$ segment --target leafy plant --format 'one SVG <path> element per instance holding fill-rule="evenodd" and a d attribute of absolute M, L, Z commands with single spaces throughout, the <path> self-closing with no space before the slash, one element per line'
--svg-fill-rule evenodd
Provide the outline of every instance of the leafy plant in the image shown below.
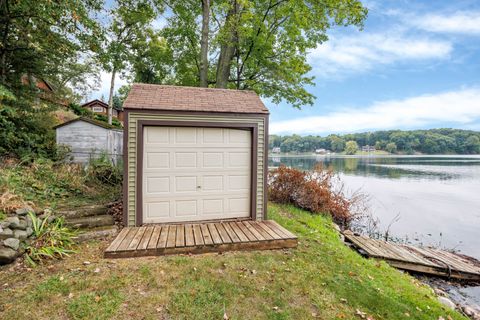
<path fill-rule="evenodd" d="M 331 169 L 327 169 L 320 165 L 316 167 L 313 171 L 302 171 L 284 166 L 283 165 L 278 168 L 270 172 L 268 183 L 269 183 L 268 194 L 269 200 L 283 204 L 292 204 L 300 208 L 305 209 L 313 213 L 323 213 L 330 214 L 336 223 L 346 226 L 355 218 L 365 212 L 365 195 L 358 192 L 349 197 L 346 196 L 343 191 L 343 186 L 337 175 Z"/>
<path fill-rule="evenodd" d="M 123 179 L 122 172 L 122 167 L 119 163 L 118 165 L 113 164 L 109 157 L 106 153 L 102 153 L 99 157 L 92 157 L 90 161 L 89 165 L 87 169 L 87 173 L 90 180 L 93 180 L 93 182 L 100 182 L 100 183 L 113 186 L 121 184 Z"/>
<path fill-rule="evenodd" d="M 59 259 L 75 252 L 72 248 L 74 244 L 73 238 L 76 234 L 76 232 L 64 226 L 63 218 L 57 218 L 50 222 L 48 214 L 43 220 L 39 218 L 34 214 L 29 211 L 29 216 L 32 221 L 33 237 L 33 241 L 26 246 L 25 258 L 28 264 L 34 266 L 39 262 L 46 259 Z"/>

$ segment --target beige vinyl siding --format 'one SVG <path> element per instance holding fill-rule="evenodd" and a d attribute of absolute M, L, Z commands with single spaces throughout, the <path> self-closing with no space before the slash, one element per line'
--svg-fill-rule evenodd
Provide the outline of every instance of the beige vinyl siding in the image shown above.
<path fill-rule="evenodd" d="M 256 216 L 258 220 L 263 219 L 264 205 L 264 194 L 266 193 L 264 189 L 264 163 L 265 141 L 265 117 L 261 115 L 257 117 L 236 115 L 235 116 L 223 115 L 194 115 L 190 114 L 186 115 L 172 114 L 158 114 L 136 113 L 132 111 L 128 113 L 128 141 L 127 145 L 128 159 L 127 185 L 128 203 L 127 207 L 128 213 L 128 225 L 131 226 L 135 225 L 136 221 L 135 209 L 136 205 L 136 171 L 137 165 L 136 161 L 137 149 L 137 121 L 142 120 L 188 121 L 195 121 L 241 123 L 256 123 L 258 127 L 257 183 L 257 201 Z"/>

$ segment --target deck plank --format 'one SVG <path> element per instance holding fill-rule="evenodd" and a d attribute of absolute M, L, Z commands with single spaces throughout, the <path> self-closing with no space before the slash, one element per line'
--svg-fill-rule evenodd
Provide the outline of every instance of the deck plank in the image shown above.
<path fill-rule="evenodd" d="M 251 233 L 245 225 L 241 222 L 235 222 L 234 224 L 243 232 L 250 242 L 253 242 L 258 240 L 253 233 Z"/>
<path fill-rule="evenodd" d="M 246 227 L 249 232 L 253 234 L 255 238 L 259 241 L 264 241 L 266 240 L 263 235 L 256 230 L 249 222 L 250 221 L 244 221 L 242 222 L 245 227 Z"/>
<path fill-rule="evenodd" d="M 258 225 L 256 221 L 249 221 L 248 223 L 255 229 L 267 240 L 273 240 L 274 238 L 269 233 L 264 230 Z"/>
<path fill-rule="evenodd" d="M 205 244 L 203 239 L 203 235 L 199 224 L 194 224 L 193 227 L 194 237 L 195 241 L 195 245 L 198 246 L 202 246 Z"/>
<path fill-rule="evenodd" d="M 148 242 L 147 249 L 150 250 L 155 249 L 157 246 L 158 241 L 160 236 L 161 230 L 162 229 L 161 226 L 154 226 L 153 229 L 152 233 L 150 237 L 149 244 Z"/>
<path fill-rule="evenodd" d="M 140 242 L 137 247 L 137 250 L 146 250 L 151 236 L 154 229 L 154 226 L 147 226 Z"/>
<path fill-rule="evenodd" d="M 222 223 L 222 225 L 225 230 L 229 236 L 232 242 L 235 243 L 241 242 L 240 238 L 238 236 L 235 232 L 230 226 L 228 223 Z"/>
<path fill-rule="evenodd" d="M 186 224 L 185 227 L 185 245 L 188 246 L 193 246 L 195 245 L 195 241 L 193 231 L 192 225 L 190 224 Z"/>
<path fill-rule="evenodd" d="M 185 226 L 183 225 L 177 225 L 176 240 L 176 242 L 175 246 L 178 247 L 184 247 L 185 245 Z"/>
<path fill-rule="evenodd" d="M 128 234 L 129 230 L 128 228 L 123 228 L 114 240 L 109 246 L 106 250 L 107 251 L 112 252 L 116 251 L 118 247 L 121 243 L 127 234 Z"/>
<path fill-rule="evenodd" d="M 228 223 L 228 224 L 233 231 L 237 236 L 238 237 L 240 242 L 248 242 L 249 240 L 249 239 L 242 231 L 235 222 L 233 222 Z"/>
<path fill-rule="evenodd" d="M 165 248 L 167 243 L 169 230 L 169 226 L 162 226 L 161 229 L 161 233 L 160 233 L 157 245 L 157 249 L 163 249 Z"/>
<path fill-rule="evenodd" d="M 143 226 L 141 227 L 140 227 L 135 235 L 131 241 L 127 248 L 127 250 L 136 250 L 141 240 L 146 229 L 146 228 L 147 227 Z"/>
<path fill-rule="evenodd" d="M 207 225 L 203 224 L 200 225 L 200 226 L 203 237 L 204 244 L 207 245 L 212 245 L 214 244 L 213 240 L 211 236 L 208 228 Z"/>
<path fill-rule="evenodd" d="M 130 229 L 128 233 L 122 241 L 118 248 L 117 247 L 117 251 L 123 251 L 127 250 L 132 240 L 136 234 L 139 229 L 140 228 L 134 228 Z"/>
<path fill-rule="evenodd" d="M 218 231 L 213 223 L 208 223 L 207 226 L 210 232 L 210 234 L 214 243 L 214 244 L 218 245 L 223 243 L 222 239 L 219 234 Z"/>
<path fill-rule="evenodd" d="M 225 243 L 232 243 L 232 241 L 228 234 L 228 233 L 225 229 L 222 223 L 215 223 L 215 227 L 217 228 L 218 233 L 219 233 L 221 238 L 224 244 Z"/>
<path fill-rule="evenodd" d="M 177 226 L 175 225 L 170 225 L 168 229 L 168 234 L 167 239 L 166 248 L 174 248 L 176 243 L 176 238 Z"/>
<path fill-rule="evenodd" d="M 266 232 L 274 239 L 282 239 L 282 236 L 281 236 L 275 232 L 265 224 L 260 222 L 256 222 L 256 225 L 261 228 Z"/>
<path fill-rule="evenodd" d="M 286 238 L 293 239 L 297 239 L 297 236 L 295 235 L 287 229 L 282 226 L 275 221 L 271 220 L 265 220 L 265 222 L 268 226 L 273 228 L 276 230 L 280 231 Z"/>

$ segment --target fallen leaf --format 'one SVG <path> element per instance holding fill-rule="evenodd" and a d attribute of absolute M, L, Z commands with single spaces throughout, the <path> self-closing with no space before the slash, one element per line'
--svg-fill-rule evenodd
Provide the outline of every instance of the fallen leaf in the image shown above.
<path fill-rule="evenodd" d="M 101 297 L 100 296 L 96 296 L 95 298 L 95 302 L 99 302 L 101 299 Z"/>

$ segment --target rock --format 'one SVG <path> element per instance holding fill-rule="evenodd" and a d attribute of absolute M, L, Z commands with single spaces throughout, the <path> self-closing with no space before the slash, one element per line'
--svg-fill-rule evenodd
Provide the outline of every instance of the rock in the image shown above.
<path fill-rule="evenodd" d="M 27 227 L 26 229 L 27 237 L 30 237 L 33 233 L 33 229 L 31 227 Z"/>
<path fill-rule="evenodd" d="M 5 221 L 1 221 L 0 224 L 0 229 L 3 229 L 8 228 L 10 224 L 10 222 Z M 0 231 L 1 233 L 1 230 Z"/>
<path fill-rule="evenodd" d="M 53 213 L 52 209 L 48 208 L 44 209 L 42 214 L 45 215 L 51 215 Z"/>
<path fill-rule="evenodd" d="M 14 250 L 10 248 L 6 247 L 0 247 L 0 265 L 5 264 L 7 264 L 13 262 L 17 256 L 17 252 Z"/>
<path fill-rule="evenodd" d="M 18 228 L 16 229 L 26 230 L 26 229 L 28 226 L 27 221 L 23 218 L 22 217 L 19 221 Z"/>
<path fill-rule="evenodd" d="M 443 297 L 438 297 L 438 301 L 442 304 L 450 309 L 454 310 L 456 307 L 455 303 L 451 301 L 451 300 L 446 297 L 445 297 L 441 296 Z"/>
<path fill-rule="evenodd" d="M 7 226 L 11 228 L 11 229 L 15 229 L 18 228 L 20 221 L 18 217 L 14 216 L 12 217 L 7 217 L 4 221 L 10 224 Z"/>
<path fill-rule="evenodd" d="M 26 231 L 25 230 L 21 230 L 18 229 L 14 230 L 13 235 L 16 238 L 20 240 L 25 240 L 28 236 Z"/>
<path fill-rule="evenodd" d="M 4 246 L 8 247 L 14 250 L 18 250 L 19 249 L 20 241 L 18 239 L 14 238 L 8 238 L 3 241 Z"/>
<path fill-rule="evenodd" d="M 10 228 L 7 228 L 3 229 L 0 233 L 0 240 L 10 238 L 13 236 L 13 232 Z"/>
<path fill-rule="evenodd" d="M 27 206 L 28 207 L 24 207 L 16 210 L 15 213 L 20 216 L 24 216 L 26 215 L 30 212 L 34 212 L 34 211 L 31 207 Z"/>
<path fill-rule="evenodd" d="M 32 217 L 28 216 L 26 218 L 27 225 L 27 229 L 29 227 L 32 227 L 33 223 L 31 218 Z"/>

